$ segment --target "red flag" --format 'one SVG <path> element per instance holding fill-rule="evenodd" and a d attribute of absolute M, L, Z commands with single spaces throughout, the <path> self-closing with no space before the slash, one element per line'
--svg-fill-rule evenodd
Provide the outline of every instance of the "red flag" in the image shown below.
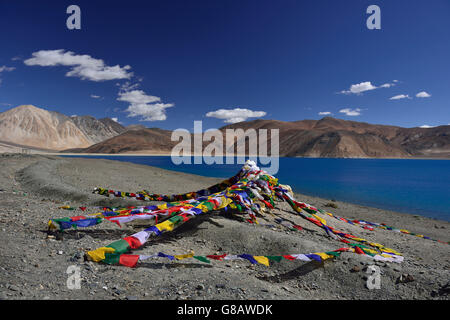
<path fill-rule="evenodd" d="M 73 222 L 76 221 L 86 219 L 86 217 L 84 216 L 74 216 L 76 217 L 72 217 L 71 219 Z"/>
<path fill-rule="evenodd" d="M 218 260 L 220 261 L 228 254 L 224 254 L 222 255 L 208 255 L 205 257 L 212 259 Z"/>
<path fill-rule="evenodd" d="M 139 259 L 139 255 L 133 255 L 125 254 L 121 254 L 119 259 L 119 263 L 124 266 L 130 267 L 134 267 L 136 266 Z"/>
<path fill-rule="evenodd" d="M 131 236 L 123 238 L 123 240 L 124 240 L 129 244 L 130 248 L 134 249 L 138 248 L 142 246 L 141 242 L 136 238 L 132 236 Z"/>

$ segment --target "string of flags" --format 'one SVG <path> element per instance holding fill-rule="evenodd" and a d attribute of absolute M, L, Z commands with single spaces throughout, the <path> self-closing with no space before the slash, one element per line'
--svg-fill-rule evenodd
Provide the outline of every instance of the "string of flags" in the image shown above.
<path fill-rule="evenodd" d="M 165 258 L 173 261 L 177 261 L 191 258 L 206 263 L 211 263 L 211 260 L 220 261 L 241 260 L 245 260 L 253 264 L 261 264 L 266 266 L 270 266 L 270 262 L 279 262 L 283 260 L 292 261 L 306 261 L 304 262 L 316 261 L 321 262 L 332 258 L 339 257 L 342 252 L 353 252 L 361 254 L 354 248 L 348 248 L 344 247 L 333 251 L 304 254 L 272 255 L 268 255 L 256 256 L 248 254 L 232 254 L 196 255 L 192 252 L 186 254 L 172 255 L 160 252 L 147 255 L 139 255 L 127 254 L 115 255 L 112 247 L 111 249 L 105 250 L 104 256 L 94 256 L 94 258 L 103 259 L 101 260 L 97 260 L 107 264 L 118 264 L 129 267 L 135 267 L 141 262 L 150 259 Z M 375 260 L 380 261 L 400 263 L 403 261 L 403 257 L 395 254 L 384 254 L 380 255 L 369 255 Z"/>
<path fill-rule="evenodd" d="M 296 201 L 291 194 L 292 190 L 289 186 L 279 184 L 277 179 L 259 168 L 254 162 L 249 160 L 236 175 L 208 188 L 194 192 L 173 195 L 153 194 L 145 190 L 134 193 L 117 191 L 96 187 L 93 192 L 105 196 L 126 197 L 144 201 L 161 201 L 166 202 L 160 205 L 120 208 L 106 208 L 101 212 L 73 217 L 52 219 L 48 223 L 49 229 L 63 231 L 70 228 L 87 227 L 99 224 L 106 219 L 119 225 L 136 220 L 153 221 L 152 225 L 143 230 L 105 246 L 86 252 L 87 259 L 98 262 L 134 267 L 141 261 L 153 258 L 167 258 L 171 260 L 180 260 L 190 258 L 209 263 L 211 259 L 220 261 L 225 260 L 242 259 L 268 266 L 270 261 L 293 260 L 309 261 L 313 260 L 322 261 L 337 257 L 343 252 L 351 252 L 368 256 L 380 261 L 395 262 L 402 262 L 403 258 L 400 253 L 381 244 L 369 241 L 340 231 L 328 225 L 325 219 L 321 218 L 318 214 L 325 214 L 331 215 L 305 203 Z M 320 227 L 331 237 L 346 244 L 349 248 L 341 248 L 334 251 L 272 256 L 255 256 L 247 254 L 234 255 L 230 254 L 201 256 L 192 254 L 170 255 L 161 252 L 150 255 L 137 255 L 129 253 L 141 247 L 152 237 L 157 237 L 164 233 L 172 231 L 181 225 L 198 216 L 216 211 L 228 211 L 233 214 L 238 214 L 250 223 L 259 224 L 256 216 L 261 215 L 275 207 L 275 201 L 286 201 L 298 215 Z M 278 218 L 277 223 L 294 230 L 302 230 L 300 227 Z M 64 206 L 60 208 L 71 210 L 69 206 Z"/>
<path fill-rule="evenodd" d="M 405 229 L 401 229 L 390 226 L 385 225 L 387 224 L 381 223 L 376 223 L 363 220 L 351 220 L 331 214 L 331 213 L 320 210 L 320 212 L 329 215 L 329 216 L 341 221 L 354 225 L 359 225 L 365 229 L 373 231 L 374 229 L 372 228 L 378 228 L 386 230 L 389 230 L 406 234 L 412 235 L 417 237 L 442 243 L 446 244 L 450 243 L 428 237 L 421 234 L 417 234 L 409 231 Z"/>

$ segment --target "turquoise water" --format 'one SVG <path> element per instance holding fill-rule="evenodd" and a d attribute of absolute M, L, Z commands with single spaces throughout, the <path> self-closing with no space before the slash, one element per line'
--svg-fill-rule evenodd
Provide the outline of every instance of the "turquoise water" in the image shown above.
<path fill-rule="evenodd" d="M 450 221 L 450 160 L 370 159 L 339 159 L 317 158 L 280 158 L 279 171 L 276 175 L 281 183 L 290 185 L 294 191 L 309 195 L 349 202 L 357 204 L 413 214 L 417 214 L 438 219 Z M 159 156 L 80 156 L 82 157 L 110 159 L 148 165 L 205 176 L 226 178 L 235 174 L 240 170 L 241 164 L 226 165 L 186 164 L 176 165 L 172 163 L 171 157 Z"/>

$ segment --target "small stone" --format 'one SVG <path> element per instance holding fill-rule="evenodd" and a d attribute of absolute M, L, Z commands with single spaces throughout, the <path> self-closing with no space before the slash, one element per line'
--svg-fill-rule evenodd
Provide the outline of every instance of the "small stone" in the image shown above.
<path fill-rule="evenodd" d="M 288 287 L 284 286 L 281 288 L 291 293 L 293 293 Z"/>
<path fill-rule="evenodd" d="M 72 262 L 74 262 L 81 261 L 83 259 L 83 255 L 79 252 L 75 253 L 69 260 Z"/>
<path fill-rule="evenodd" d="M 225 284 L 218 284 L 217 283 L 216 288 L 219 288 L 224 289 L 225 288 Z"/>
<path fill-rule="evenodd" d="M 355 273 L 355 272 L 359 272 L 360 270 L 360 268 L 359 267 L 355 265 L 356 266 L 352 266 L 354 267 L 350 269 L 350 272 Z"/>
<path fill-rule="evenodd" d="M 197 285 L 196 290 L 204 290 L 205 288 L 206 287 L 202 284 L 198 284 L 200 285 Z"/>
<path fill-rule="evenodd" d="M 19 291 L 20 290 L 17 286 L 13 285 L 9 285 L 8 288 L 9 289 L 12 291 Z"/>
<path fill-rule="evenodd" d="M 135 296 L 127 296 L 126 299 L 129 300 L 137 300 L 139 299 Z"/>
<path fill-rule="evenodd" d="M 63 251 L 59 250 L 58 253 L 58 255 L 62 255 L 63 253 Z"/>
<path fill-rule="evenodd" d="M 399 278 L 398 277 L 396 281 L 397 285 L 399 283 L 406 283 L 411 282 L 415 280 L 413 276 L 409 274 L 402 274 Z"/>

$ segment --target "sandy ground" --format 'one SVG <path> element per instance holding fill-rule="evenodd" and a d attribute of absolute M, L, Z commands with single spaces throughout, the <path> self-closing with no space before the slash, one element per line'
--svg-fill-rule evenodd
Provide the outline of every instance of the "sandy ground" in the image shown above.
<path fill-rule="evenodd" d="M 84 251 L 102 246 L 143 229 L 137 226 L 122 227 L 106 222 L 91 228 L 66 231 L 61 239 L 49 238 L 45 227 L 50 218 L 80 215 L 82 210 L 69 211 L 58 209 L 59 206 L 144 205 L 137 201 L 103 197 L 90 192 L 97 186 L 132 192 L 145 189 L 160 193 L 180 193 L 204 188 L 221 180 L 110 160 L 58 158 L 54 156 L 3 154 L 0 159 L 0 299 L 247 299 L 448 299 L 450 274 L 449 245 L 387 230 L 370 231 L 324 216 L 331 226 L 363 238 L 381 243 L 402 253 L 406 260 L 401 264 L 376 262 L 380 271 L 381 288 L 371 290 L 367 288 L 367 266 L 374 264 L 373 260 L 365 256 L 347 253 L 325 263 L 293 261 L 273 262 L 270 267 L 250 264 L 246 261 L 229 261 L 207 264 L 191 259 L 172 263 L 165 259 L 148 260 L 136 269 L 94 263 L 83 260 Z M 298 216 L 284 203 L 280 203 L 274 213 L 258 220 L 263 223 L 276 225 L 272 228 L 244 223 L 218 213 L 214 213 L 193 219 L 172 233 L 149 242 L 139 253 L 146 254 L 162 251 L 168 254 L 182 254 L 192 249 L 197 254 L 228 253 L 232 254 L 273 255 L 327 251 L 338 249 L 344 245 L 326 236 L 323 230 Z M 450 223 L 422 217 L 386 211 L 337 201 L 337 208 L 325 208 L 336 215 L 385 223 L 448 242 Z M 67 288 L 68 266 L 80 267 L 82 280 L 80 289 Z M 297 199 L 323 209 L 330 200 L 296 194 Z M 274 222 L 274 217 L 282 217 L 304 228 L 300 231 L 292 231 Z M 402 283 L 397 279 L 408 276 L 410 282 Z"/>

